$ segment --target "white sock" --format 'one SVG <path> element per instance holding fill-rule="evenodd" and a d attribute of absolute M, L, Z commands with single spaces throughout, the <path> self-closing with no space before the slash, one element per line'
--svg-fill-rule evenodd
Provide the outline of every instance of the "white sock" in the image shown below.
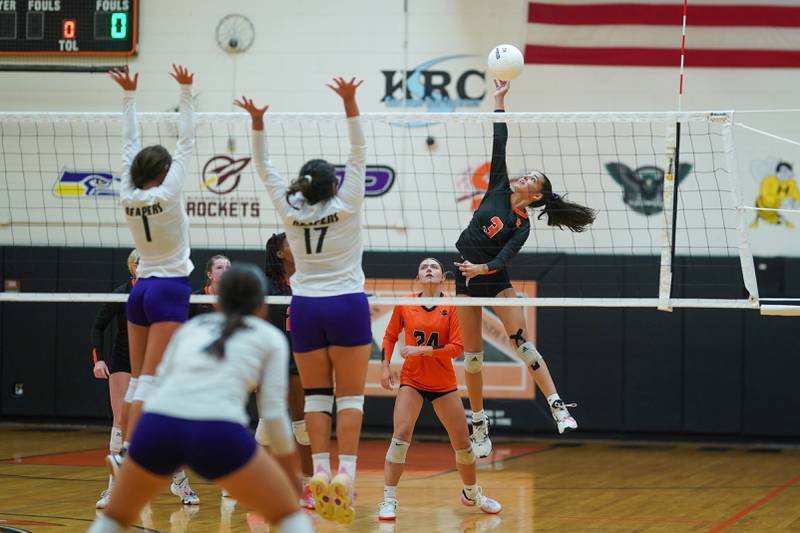
<path fill-rule="evenodd" d="M 356 471 L 357 455 L 338 455 L 339 463 L 338 473 L 344 473 L 348 475 L 352 479 L 350 480 L 355 480 L 356 475 Z"/>
<path fill-rule="evenodd" d="M 395 499 L 396 499 L 396 491 L 397 487 L 395 486 L 384 485 L 384 499 L 390 498 Z"/>
<path fill-rule="evenodd" d="M 123 455 L 127 455 L 128 451 L 130 447 L 130 441 L 126 441 L 128 440 L 124 441 L 122 445 L 121 452 Z"/>
<path fill-rule="evenodd" d="M 280 521 L 277 525 L 277 529 L 279 533 L 313 533 L 313 528 L 311 520 L 307 514 L 303 511 L 299 510 Z"/>
<path fill-rule="evenodd" d="M 477 497 L 478 491 L 479 490 L 477 484 L 471 485 L 464 485 L 464 492 L 467 498 L 474 501 Z"/>
<path fill-rule="evenodd" d="M 111 490 L 113 486 L 113 480 L 114 480 L 113 476 L 109 475 L 108 491 L 109 490 Z"/>
<path fill-rule="evenodd" d="M 486 420 L 485 410 L 481 410 L 479 411 L 473 411 L 472 414 L 472 420 L 473 424 Z"/>
<path fill-rule="evenodd" d="M 121 451 L 123 444 L 122 436 L 122 432 L 121 428 L 117 426 L 113 426 L 111 429 L 109 445 L 109 449 L 112 454 L 117 454 Z"/>
<path fill-rule="evenodd" d="M 186 478 L 185 471 L 182 469 L 173 474 L 172 478 L 172 482 L 177 485 L 180 485 Z"/>
<path fill-rule="evenodd" d="M 99 514 L 86 532 L 89 533 L 123 533 L 127 529 L 117 522 L 103 514 Z"/>
<path fill-rule="evenodd" d="M 547 397 L 547 401 L 548 405 L 552 408 L 555 401 L 561 400 L 560 399 L 559 393 L 555 393 Z"/>
<path fill-rule="evenodd" d="M 331 473 L 330 460 L 330 452 L 323 452 L 321 453 L 312 454 L 313 469 L 315 473 L 321 471 L 325 472 L 329 477 Z"/>

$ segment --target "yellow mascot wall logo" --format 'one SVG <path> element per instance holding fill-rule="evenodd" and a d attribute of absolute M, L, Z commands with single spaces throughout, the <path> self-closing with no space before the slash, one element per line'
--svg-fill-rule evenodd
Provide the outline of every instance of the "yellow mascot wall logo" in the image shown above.
<path fill-rule="evenodd" d="M 800 193 L 795 178 L 792 165 L 786 162 L 780 161 L 773 168 L 772 165 L 766 166 L 767 161 L 762 160 L 753 162 L 753 176 L 760 181 L 759 194 L 755 203 L 756 208 L 764 208 L 756 211 L 756 217 L 750 226 L 758 227 L 760 221 L 773 225 L 783 225 L 789 229 L 795 226 L 778 211 L 772 209 L 780 209 L 784 202 L 791 201 L 795 203 L 800 202 Z"/>

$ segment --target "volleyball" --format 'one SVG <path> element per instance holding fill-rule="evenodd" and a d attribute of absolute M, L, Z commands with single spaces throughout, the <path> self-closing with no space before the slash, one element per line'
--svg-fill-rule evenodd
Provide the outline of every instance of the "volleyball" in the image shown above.
<path fill-rule="evenodd" d="M 489 54 L 488 59 L 488 69 L 495 78 L 502 81 L 509 81 L 518 77 L 522 70 L 524 63 L 524 59 L 520 50 L 512 45 L 506 44 L 502 44 L 494 47 Z"/>

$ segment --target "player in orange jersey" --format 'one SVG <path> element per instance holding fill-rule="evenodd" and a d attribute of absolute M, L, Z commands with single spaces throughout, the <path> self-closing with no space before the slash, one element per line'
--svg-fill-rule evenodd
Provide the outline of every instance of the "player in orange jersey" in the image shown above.
<path fill-rule="evenodd" d="M 395 403 L 393 436 L 386 455 L 384 497 L 379 510 L 378 520 L 395 520 L 397 505 L 396 488 L 403 471 L 406 454 L 410 444 L 414 427 L 425 399 L 430 400 L 436 414 L 446 429 L 455 452 L 456 465 L 464 485 L 461 495 L 462 504 L 469 507 L 477 506 L 486 513 L 495 514 L 503 509 L 498 502 L 482 495 L 481 489 L 476 483 L 476 458 L 472 450 L 462 402 L 457 391 L 457 383 L 452 361 L 463 353 L 463 345 L 455 306 L 396 306 L 383 339 L 383 370 L 381 385 L 389 391 L 397 384 L 397 377 L 391 370 L 389 365 L 400 331 L 404 332 L 407 345 L 399 351 L 405 360 L 399 379 L 399 388 Z M 422 292 L 412 295 L 419 297 L 435 297 L 444 296 L 441 289 L 445 277 L 441 263 L 433 258 L 427 258 L 418 266 L 417 281 L 422 287 Z"/>
<path fill-rule="evenodd" d="M 206 278 L 204 286 L 200 289 L 193 292 L 193 294 L 202 295 L 216 295 L 218 292 L 219 281 L 222 276 L 231 266 L 231 261 L 227 256 L 218 254 L 213 256 L 207 261 L 205 270 Z M 200 314 L 213 312 L 218 310 L 218 306 L 213 303 L 200 303 L 190 305 L 190 319 Z"/>

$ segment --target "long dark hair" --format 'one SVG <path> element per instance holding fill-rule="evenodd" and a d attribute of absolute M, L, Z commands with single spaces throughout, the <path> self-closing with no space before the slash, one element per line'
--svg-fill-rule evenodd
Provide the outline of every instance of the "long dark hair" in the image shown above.
<path fill-rule="evenodd" d="M 131 179 L 134 187 L 141 189 L 146 185 L 160 176 L 172 164 L 172 158 L 168 151 L 162 145 L 154 145 L 143 148 L 135 157 L 131 165 L 130 172 Z"/>
<path fill-rule="evenodd" d="M 547 176 L 540 172 L 538 174 L 543 178 L 542 187 L 542 198 L 530 204 L 529 208 L 543 208 L 536 219 L 540 219 L 546 215 L 548 226 L 555 226 L 561 229 L 566 228 L 574 232 L 583 232 L 595 219 L 597 212 L 590 208 L 567 200 L 562 196 L 553 192 L 551 182 Z"/>
<path fill-rule="evenodd" d="M 290 202 L 290 196 L 299 191 L 310 205 L 328 200 L 335 195 L 337 180 L 334 166 L 328 162 L 322 159 L 312 159 L 304 164 L 300 169 L 298 177 L 292 181 L 287 190 L 286 195 L 287 203 L 296 209 L 299 209 Z"/>
<path fill-rule="evenodd" d="M 236 263 L 220 278 L 219 287 L 218 301 L 221 312 L 225 315 L 225 321 L 219 337 L 206 347 L 207 352 L 221 359 L 225 357 L 225 342 L 237 331 L 247 327 L 243 318 L 252 314 L 263 304 L 267 286 L 266 280 L 262 271 L 254 265 L 246 263 Z"/>
<path fill-rule="evenodd" d="M 287 292 L 289 287 L 287 278 L 287 274 L 282 259 L 277 255 L 281 249 L 286 238 L 286 232 L 271 235 L 266 244 L 266 254 L 265 273 L 278 293 L 283 293 Z"/>

